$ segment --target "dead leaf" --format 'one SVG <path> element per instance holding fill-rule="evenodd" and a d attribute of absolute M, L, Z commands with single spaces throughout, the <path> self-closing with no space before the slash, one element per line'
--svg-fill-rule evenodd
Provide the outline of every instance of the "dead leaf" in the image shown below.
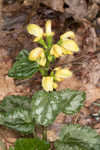
<path fill-rule="evenodd" d="M 63 9 L 64 3 L 64 1 L 62 0 L 42 0 L 41 4 L 42 3 L 43 3 L 49 7 L 50 7 L 55 10 L 57 11 L 64 12 L 64 7 Z"/>
<path fill-rule="evenodd" d="M 84 87 L 85 92 L 86 90 L 86 96 L 87 98 L 86 99 L 85 106 L 88 107 L 94 102 L 98 99 L 100 99 L 100 88 L 95 87 L 93 84 L 86 84 Z"/>
<path fill-rule="evenodd" d="M 57 138 L 56 132 L 52 130 L 48 130 L 47 133 L 47 139 L 51 142 L 55 141 L 56 140 L 60 138 L 58 136 Z"/>
<path fill-rule="evenodd" d="M 1 48 L 0 51 L 1 52 L 0 55 L 0 100 L 1 100 L 6 96 L 11 95 L 15 95 L 19 94 L 21 95 L 25 94 L 21 91 L 23 88 L 22 86 L 16 86 L 14 82 L 14 79 L 9 77 L 8 76 L 8 71 L 11 67 L 12 63 L 11 59 L 8 57 L 8 53 L 7 53 L 6 49 Z"/>
<path fill-rule="evenodd" d="M 64 81 L 60 82 L 58 87 L 57 90 L 61 90 L 64 89 L 69 88 L 73 90 L 74 89 L 75 90 L 79 90 L 82 86 L 82 84 L 80 80 L 79 80 L 73 75 L 72 77 L 68 78 L 67 77 Z"/>
<path fill-rule="evenodd" d="M 94 4 L 95 3 L 100 4 L 100 0 L 92 0 Z"/>
<path fill-rule="evenodd" d="M 65 118 L 66 115 L 65 114 L 61 112 L 56 118 L 56 119 L 52 125 L 51 125 L 47 131 L 47 139 L 52 142 L 60 138 L 58 137 L 60 136 L 58 136 L 61 128 L 63 125 Z"/>
<path fill-rule="evenodd" d="M 95 130 L 96 129 L 100 128 L 100 123 L 96 123 L 98 124 L 94 125 Z"/>
<path fill-rule="evenodd" d="M 64 0 L 65 4 L 66 4 L 70 7 L 69 8 L 65 8 L 65 15 L 69 15 L 68 14 L 72 16 L 76 19 L 77 18 L 85 18 L 83 17 L 87 16 L 87 5 L 85 0 Z"/>
<path fill-rule="evenodd" d="M 88 7 L 88 19 L 91 20 L 95 19 L 97 14 L 98 14 L 100 8 L 99 7 L 96 3 L 93 4 Z"/>
<path fill-rule="evenodd" d="M 16 140 L 16 138 L 12 137 L 8 137 L 7 140 L 9 143 L 14 143 Z"/>
<path fill-rule="evenodd" d="M 57 119 L 53 122 L 56 124 L 59 123 L 57 124 L 63 123 L 66 115 L 65 114 L 61 112 L 56 118 Z"/>

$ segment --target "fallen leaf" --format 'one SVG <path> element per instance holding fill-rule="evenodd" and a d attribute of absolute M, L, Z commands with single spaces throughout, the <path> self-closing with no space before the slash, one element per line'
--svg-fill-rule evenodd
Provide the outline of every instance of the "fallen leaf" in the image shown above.
<path fill-rule="evenodd" d="M 63 9 L 64 3 L 64 1 L 62 0 L 42 0 L 41 4 L 42 3 L 43 3 L 49 7 L 50 7 L 55 10 L 57 11 L 64 12 L 64 7 Z"/>
<path fill-rule="evenodd" d="M 7 140 L 9 143 L 14 143 L 16 140 L 16 138 L 10 137 L 8 137 Z"/>
<path fill-rule="evenodd" d="M 78 18 L 85 18 L 83 17 L 87 16 L 87 5 L 85 0 L 70 0 L 72 1 L 68 0 L 64 0 L 65 4 L 69 6 L 69 8 L 65 8 L 65 15 L 69 15 L 68 14 L 75 18 L 75 19 Z"/>
<path fill-rule="evenodd" d="M 87 84 L 84 86 L 84 90 L 86 91 L 87 98 L 85 102 L 85 106 L 88 107 L 94 102 L 98 99 L 100 99 L 100 88 L 98 88 L 91 84 Z"/>
<path fill-rule="evenodd" d="M 79 80 L 73 75 L 72 77 L 68 78 L 67 77 L 64 81 L 60 82 L 58 87 L 57 90 L 60 90 L 68 88 L 74 90 L 79 90 L 82 86 L 82 84 L 80 80 Z"/>

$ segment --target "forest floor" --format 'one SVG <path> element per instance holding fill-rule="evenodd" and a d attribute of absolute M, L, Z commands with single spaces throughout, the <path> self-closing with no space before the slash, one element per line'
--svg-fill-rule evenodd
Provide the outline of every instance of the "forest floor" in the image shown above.
<path fill-rule="evenodd" d="M 59 131 L 63 124 L 73 123 L 77 123 L 82 125 L 86 125 L 90 126 L 95 129 L 100 135 L 100 107 L 95 104 L 96 103 L 100 104 L 100 3 L 95 1 L 84 1 L 86 5 L 87 11 L 85 15 L 82 10 L 81 5 L 72 4 L 65 2 L 63 5 L 61 0 L 59 0 L 59 5 L 58 3 L 52 4 L 53 2 L 45 4 L 45 3 L 34 2 L 35 6 L 33 8 L 33 3 L 26 0 L 22 3 L 17 2 L 17 1 L 13 3 L 13 0 L 8 0 L 8 2 L 4 0 L 5 3 L 0 2 L 0 63 L 0 102 L 5 96 L 12 95 L 24 95 L 33 96 L 34 92 L 41 88 L 40 85 L 40 79 L 41 77 L 39 73 L 34 75 L 32 79 L 24 80 L 15 80 L 12 78 L 8 77 L 8 71 L 13 64 L 17 55 L 22 49 L 26 49 L 29 51 L 35 47 L 36 47 L 36 43 L 32 43 L 32 37 L 27 33 L 26 28 L 27 24 L 32 23 L 39 25 L 43 28 L 46 20 L 51 19 L 53 28 L 56 34 L 54 41 L 57 41 L 60 35 L 66 31 L 71 30 L 75 32 L 76 36 L 76 41 L 80 48 L 80 52 L 72 56 L 66 56 L 61 58 L 56 62 L 55 66 L 68 66 L 73 72 L 73 76 L 65 80 L 59 84 L 58 90 L 68 88 L 76 90 L 81 90 L 86 92 L 86 99 L 84 105 L 78 114 L 69 116 L 62 113 L 58 115 L 55 121 L 52 126 L 48 127 L 47 136 L 48 140 L 52 142 L 56 140 Z M 23 135 L 17 132 L 10 129 L 3 127 L 5 126 L 0 126 L 0 140 L 6 143 L 7 148 L 15 142 L 16 138 L 23 137 Z M 80 8 L 77 13 L 77 7 Z"/>

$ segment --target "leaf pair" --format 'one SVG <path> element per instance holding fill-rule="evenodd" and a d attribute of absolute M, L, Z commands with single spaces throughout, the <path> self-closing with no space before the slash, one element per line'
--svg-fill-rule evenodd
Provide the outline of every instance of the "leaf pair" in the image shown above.
<path fill-rule="evenodd" d="M 60 112 L 63 112 L 67 114 L 73 114 L 79 111 L 80 108 L 83 104 L 84 99 L 85 101 L 85 94 L 84 92 L 72 91 L 68 89 L 67 90 L 59 91 L 55 91 L 48 93 L 50 92 L 40 91 L 36 92 L 32 98 L 32 99 L 27 98 L 29 97 L 21 96 L 16 96 L 12 95 L 12 96 L 5 97 L 0 105 L 0 124 L 11 128 L 24 133 L 32 133 L 34 128 L 35 124 L 37 124 L 45 126 L 52 124 L 56 117 Z"/>
<path fill-rule="evenodd" d="M 82 92 L 72 91 L 68 89 L 63 91 L 55 92 L 57 91 L 51 92 L 49 93 L 44 91 L 40 91 L 36 92 L 32 98 L 32 101 L 30 98 L 23 96 L 14 96 L 14 95 L 4 98 L 0 105 L 0 124 L 15 129 L 24 133 L 32 133 L 34 128 L 34 123 L 46 126 L 52 123 L 55 119 L 58 114 L 58 113 L 63 112 L 67 114 L 73 114 L 79 110 L 85 98 L 85 96 L 84 92 Z M 100 136 L 93 130 L 89 127 L 82 127 L 79 125 L 65 125 L 62 129 L 60 133 L 59 138 L 55 143 L 56 150 L 66 150 L 64 149 L 73 150 L 100 150 Z M 21 139 L 17 141 L 17 144 L 15 144 L 15 149 L 11 148 L 13 150 L 26 150 L 26 148 L 30 150 L 32 150 L 33 146 L 35 150 L 37 148 L 40 150 L 48 150 L 49 144 L 45 145 L 45 143 L 43 148 L 41 145 L 44 144 L 37 140 L 37 142 L 35 141 L 36 139 Z M 47 146 L 46 148 L 44 147 Z"/>

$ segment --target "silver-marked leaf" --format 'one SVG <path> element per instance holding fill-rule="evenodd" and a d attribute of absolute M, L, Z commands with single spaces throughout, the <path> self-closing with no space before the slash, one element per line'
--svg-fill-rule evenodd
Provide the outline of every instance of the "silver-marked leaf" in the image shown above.
<path fill-rule="evenodd" d="M 16 129 L 15 130 L 28 134 L 26 133 L 32 133 L 33 131 L 35 122 L 33 118 L 32 119 L 32 115 L 31 112 L 30 112 L 26 110 L 20 109 L 16 109 L 16 110 L 9 113 L 4 113 L 2 116 L 3 124 L 1 125 L 6 125 L 4 126 L 8 127 L 12 129 Z"/>
<path fill-rule="evenodd" d="M 40 124 L 46 126 L 50 124 L 54 121 L 56 117 L 60 112 L 64 112 L 69 114 L 73 114 L 77 112 L 78 112 L 82 105 L 84 100 L 85 100 L 85 96 L 84 92 L 72 91 L 68 89 L 66 90 L 59 91 L 47 92 L 43 91 L 39 91 L 35 93 L 32 99 L 32 113 L 34 117 L 37 124 Z M 76 101 L 76 106 L 75 104 Z M 79 104 L 78 102 L 79 100 Z"/>
<path fill-rule="evenodd" d="M 20 60 L 15 62 L 11 69 L 9 70 L 8 75 L 10 77 L 12 77 L 16 79 L 24 79 L 31 78 L 33 75 L 34 74 L 39 70 L 39 66 L 36 62 L 32 62 L 27 59 L 29 58 L 24 58 L 20 59 Z"/>
<path fill-rule="evenodd" d="M 55 119 L 58 113 L 60 112 L 59 107 L 59 92 L 57 95 L 56 92 L 49 92 L 51 93 L 43 91 L 39 91 L 35 93 L 32 99 L 33 100 L 32 103 L 32 113 L 34 117 L 37 124 L 40 124 L 46 126 L 49 124 L 51 124 Z"/>
<path fill-rule="evenodd" d="M 60 92 L 61 100 L 62 101 L 60 106 L 63 112 L 67 114 L 73 114 L 79 111 L 80 109 L 83 105 L 83 103 L 86 97 L 85 94 L 85 92 L 71 90 L 67 89 L 66 91 L 62 91 Z"/>
<path fill-rule="evenodd" d="M 12 96 L 8 96 L 3 99 L 0 105 L 0 125 L 5 125 L 5 126 L 16 130 L 27 134 L 28 133 L 32 133 L 33 131 L 35 122 L 32 116 L 31 105 L 31 99 L 25 96 L 20 96 L 10 95 Z"/>
<path fill-rule="evenodd" d="M 100 150 L 100 137 L 96 132 L 95 130 L 91 129 L 91 128 L 86 126 L 84 127 L 85 126 L 81 127 L 82 126 L 75 124 L 77 125 L 66 125 L 62 128 L 59 136 L 59 141 L 58 139 L 55 143 L 56 150 L 68 150 L 66 149 L 71 150 Z"/>
<path fill-rule="evenodd" d="M 25 96 L 13 95 L 9 95 L 11 96 L 6 96 L 2 101 L 0 105 L 0 112 L 11 112 L 18 108 L 20 109 L 21 108 L 30 110 L 31 108 L 31 104 L 30 106 L 31 100 L 29 97 Z"/>

